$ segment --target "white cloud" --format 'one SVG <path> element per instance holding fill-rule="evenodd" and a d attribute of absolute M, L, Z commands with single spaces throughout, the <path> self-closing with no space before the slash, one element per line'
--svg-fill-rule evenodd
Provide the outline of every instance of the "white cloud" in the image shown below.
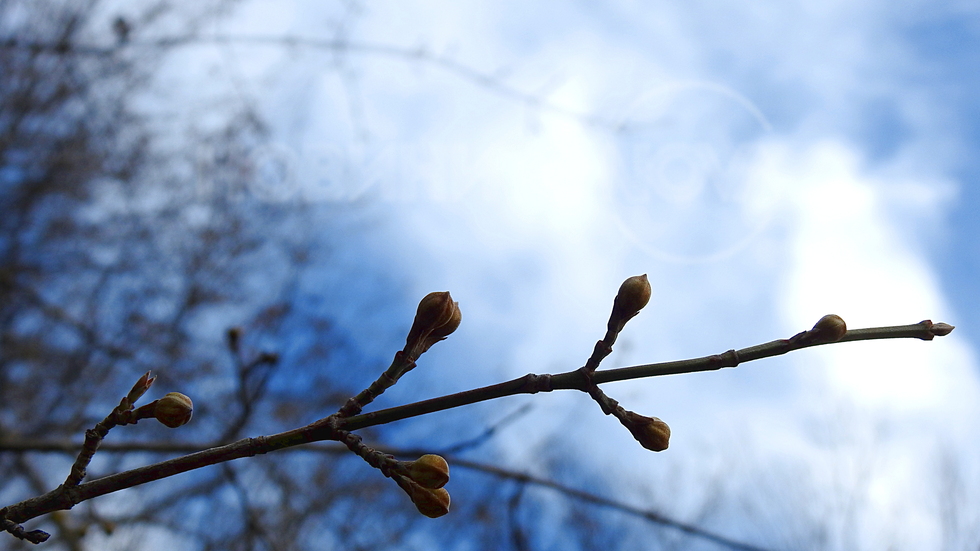
<path fill-rule="evenodd" d="M 391 231 L 390 269 L 426 291 L 449 288 L 461 303 L 465 322 L 453 339 L 473 346 L 458 385 L 495 376 L 572 369 L 584 361 L 601 332 L 614 292 L 624 277 L 648 271 L 655 290 L 653 302 L 628 328 L 609 367 L 627 357 L 637 363 L 713 353 L 805 330 L 825 313 L 838 313 L 853 327 L 914 323 L 926 317 L 951 322 L 949 302 L 925 253 L 956 188 L 941 177 L 948 161 L 923 142 L 930 109 L 895 87 L 906 67 L 897 66 L 904 48 L 879 16 L 887 4 L 745 7 L 686 12 L 662 6 L 626 6 L 617 16 L 625 31 L 564 6 L 515 19 L 511 4 L 495 9 L 431 3 L 421 10 L 402 3 L 370 11 L 352 27 L 356 37 L 447 53 L 487 73 L 509 66 L 501 81 L 524 91 L 544 85 L 546 99 L 571 111 L 648 124 L 629 138 L 521 103 L 423 61 L 362 57 L 353 60 L 363 119 L 376 141 L 432 148 L 423 155 L 413 148 L 379 173 L 406 196 L 387 197 L 383 188 L 374 189 Z M 936 440 L 921 446 L 921 431 L 959 443 L 977 432 L 978 385 L 973 351 L 956 334 L 931 342 L 856 343 L 823 347 L 732 371 L 617 385 L 615 391 L 635 408 L 676 423 L 674 455 L 704 453 L 703 441 L 731 442 L 742 428 L 762 456 L 775 450 L 812 467 L 819 488 L 822 464 L 837 477 L 869 447 L 904 454 L 871 477 L 863 515 L 886 509 L 902 516 L 906 540 L 930 545 L 936 531 L 904 521 L 929 512 L 918 505 L 921 491 L 902 493 L 932 458 Z M 854 99 L 884 95 L 910 108 L 911 145 L 898 148 L 886 167 L 863 158 L 867 145 L 845 138 L 860 110 Z M 862 428 L 829 454 L 806 425 L 814 420 L 831 423 L 841 403 L 854 408 L 852 423 L 914 427 L 880 438 Z M 337 90 L 320 94 L 318 121 L 338 121 L 349 107 Z M 894 522 L 884 517 L 860 527 L 860 538 L 887 538 Z M 576 427 L 583 442 L 612 425 L 596 413 Z M 460 197 L 437 197 L 461 177 L 469 178 Z M 592 406 L 584 401 L 564 400 L 549 414 Z M 704 85 L 665 95 L 662 90 L 694 78 Z M 452 170 L 442 171 L 424 159 L 452 156 Z M 336 135 L 336 128 L 325 122 L 308 135 Z M 621 452 L 607 449 L 594 452 L 614 458 Z"/>
<path fill-rule="evenodd" d="M 911 177 L 905 182 L 883 181 L 862 167 L 855 153 L 839 143 L 823 142 L 803 147 L 801 152 L 783 148 L 778 174 L 793 187 L 788 201 L 792 252 L 782 284 L 781 315 L 789 326 L 804 327 L 825 313 L 838 313 L 853 327 L 909 324 L 931 317 L 936 321 L 947 321 L 950 313 L 936 277 L 917 242 L 907 242 L 916 225 L 931 217 L 893 216 L 891 210 L 897 205 L 907 212 L 914 201 L 918 210 L 933 211 L 949 196 L 944 185 L 932 186 Z M 949 366 L 951 350 L 958 343 L 939 340 L 932 343 L 896 342 L 838 346 L 820 352 L 829 364 L 827 373 L 831 389 L 864 403 L 905 409 L 948 405 L 954 395 L 960 400 L 977 397 L 977 382 L 967 355 L 952 353 L 959 361 Z"/>

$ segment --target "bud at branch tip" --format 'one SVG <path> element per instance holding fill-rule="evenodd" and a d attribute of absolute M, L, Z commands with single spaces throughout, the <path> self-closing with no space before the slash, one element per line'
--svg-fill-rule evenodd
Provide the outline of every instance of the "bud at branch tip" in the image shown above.
<path fill-rule="evenodd" d="M 432 518 L 437 518 L 448 514 L 450 506 L 450 493 L 444 488 L 430 489 L 414 484 L 410 488 L 410 497 L 419 512 L 425 516 Z"/>
<path fill-rule="evenodd" d="M 183 394 L 176 392 L 171 392 L 155 402 L 153 412 L 156 419 L 168 427 L 172 428 L 176 428 L 185 424 L 191 420 L 193 411 L 193 404 L 190 398 Z"/>
<path fill-rule="evenodd" d="M 658 418 L 641 415 L 631 411 L 626 411 L 625 416 L 621 417 L 621 422 L 628 428 L 635 439 L 646 449 L 657 452 L 666 450 L 669 446 L 670 430 L 669 426 L 664 422 Z"/>
<path fill-rule="evenodd" d="M 443 487 L 449 480 L 450 476 L 448 463 L 443 457 L 433 454 L 426 454 L 419 458 L 419 459 L 408 464 L 408 477 L 421 486 L 430 489 L 435 489 Z"/>
<path fill-rule="evenodd" d="M 636 315 L 641 309 L 647 305 L 651 297 L 652 291 L 647 274 L 627 278 L 622 284 L 615 299 L 612 313 L 609 322 L 609 329 L 613 331 L 620 331 L 627 321 Z"/>
<path fill-rule="evenodd" d="M 424 352 L 434 344 L 455 331 L 461 323 L 461 313 L 458 307 L 458 303 L 453 301 L 449 291 L 429 293 L 420 301 L 413 325 L 406 340 L 406 351 L 415 357 Z"/>

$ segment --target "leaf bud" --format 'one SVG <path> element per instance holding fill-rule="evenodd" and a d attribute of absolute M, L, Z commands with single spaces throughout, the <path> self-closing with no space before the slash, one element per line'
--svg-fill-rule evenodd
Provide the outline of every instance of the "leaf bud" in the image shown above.
<path fill-rule="evenodd" d="M 150 371 L 147 371 L 137 382 L 132 388 L 125 399 L 131 407 L 140 397 L 142 397 L 151 386 L 155 380 Z"/>
<path fill-rule="evenodd" d="M 433 489 L 437 489 L 443 487 L 449 480 L 449 466 L 447 462 L 443 457 L 433 454 L 427 454 L 408 464 L 408 477 L 424 488 Z"/>
<path fill-rule="evenodd" d="M 955 327 L 951 325 L 942 322 L 931 324 L 931 331 L 934 336 L 945 336 L 952 332 Z"/>
<path fill-rule="evenodd" d="M 669 426 L 664 422 L 658 418 L 644 416 L 631 411 L 627 411 L 625 417 L 621 420 L 625 426 L 629 429 L 634 438 L 646 449 L 657 452 L 665 450 L 669 447 L 670 430 Z"/>
<path fill-rule="evenodd" d="M 193 411 L 193 404 L 190 398 L 183 394 L 176 392 L 171 392 L 155 402 L 154 411 L 154 417 L 163 424 L 171 428 L 176 428 L 185 424 L 191 420 Z"/>
<path fill-rule="evenodd" d="M 420 513 L 430 518 L 437 518 L 445 515 L 449 512 L 450 504 L 450 493 L 444 488 L 430 489 L 419 486 L 416 483 L 412 488 L 410 497 Z"/>
<path fill-rule="evenodd" d="M 815 342 L 825 343 L 836 342 L 843 338 L 847 331 L 846 323 L 839 315 L 829 314 L 820 318 L 810 331 L 811 337 Z"/>
<path fill-rule="evenodd" d="M 443 292 L 433 292 L 428 294 L 420 301 L 414 323 L 413 329 L 416 327 L 424 331 L 431 331 L 446 324 L 452 320 L 455 304 L 452 300 L 450 293 L 447 291 Z"/>
<path fill-rule="evenodd" d="M 458 302 L 453 302 L 452 314 L 446 323 L 434 329 L 430 335 L 431 338 L 440 340 L 446 337 L 455 331 L 461 323 L 461 312 L 458 306 Z"/>
<path fill-rule="evenodd" d="M 627 321 L 636 315 L 641 309 L 647 305 L 651 297 L 652 291 L 647 275 L 643 275 L 630 277 L 623 282 L 614 301 L 613 311 L 609 321 L 609 329 L 615 331 L 621 330 Z"/>
<path fill-rule="evenodd" d="M 453 301 L 450 292 L 431 292 L 420 301 L 414 322 L 406 340 L 406 350 L 412 357 L 416 357 L 427 350 L 437 342 L 445 338 L 457 329 L 461 321 L 461 314 L 457 303 Z"/>

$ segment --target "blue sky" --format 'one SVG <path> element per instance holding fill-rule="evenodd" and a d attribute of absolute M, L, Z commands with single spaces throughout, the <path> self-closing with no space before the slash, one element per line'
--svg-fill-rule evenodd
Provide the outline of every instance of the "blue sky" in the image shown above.
<path fill-rule="evenodd" d="M 958 326 L 951 336 L 931 342 L 855 343 L 807 351 L 726 371 L 609 385 L 609 392 L 633 410 L 661 417 L 673 427 L 671 450 L 653 457 L 580 395 L 535 397 L 534 422 L 497 442 L 516 469 L 535 471 L 534 450 L 559 426 L 574 421 L 581 452 L 618 465 L 609 483 L 631 488 L 626 499 L 641 503 L 667 480 L 689 480 L 683 495 L 654 494 L 656 505 L 682 512 L 697 506 L 697 482 L 729 468 L 725 489 L 771 506 L 771 523 L 782 522 L 772 496 L 787 482 L 772 473 L 798 472 L 800 498 L 818 504 L 831 525 L 830 548 L 937 548 L 944 542 L 936 468 L 946 454 L 956 458 L 965 480 L 975 479 L 980 393 L 977 359 L 980 246 L 976 245 L 978 193 L 980 7 L 973 3 L 879 2 L 687 2 L 376 2 L 364 3 L 251 2 L 214 33 L 351 41 L 350 50 L 231 43 L 188 50 L 200 72 L 181 66 L 189 83 L 206 73 L 217 96 L 231 89 L 256 104 L 273 128 L 273 144 L 264 154 L 284 168 L 262 192 L 272 201 L 297 200 L 364 217 L 307 278 L 352 327 L 369 319 L 377 330 L 359 344 L 375 348 L 378 334 L 395 343 L 418 298 L 433 290 L 450 290 L 465 315 L 461 329 L 427 356 L 404 397 L 427 397 L 531 372 L 563 371 L 581 366 L 601 332 L 618 285 L 627 276 L 648 273 L 655 293 L 650 304 L 627 328 L 606 367 L 705 355 L 792 335 L 828 313 L 840 314 L 852 327 L 914 323 L 926 317 Z M 349 274 L 374 274 L 397 291 L 350 293 Z M 723 528 L 751 538 L 754 528 L 733 514 Z M 976 518 L 980 502 L 963 503 L 965 518 Z M 406 302 L 379 310 L 379 303 L 394 294 Z M 599 433 L 612 439 L 610 446 L 591 445 Z"/>

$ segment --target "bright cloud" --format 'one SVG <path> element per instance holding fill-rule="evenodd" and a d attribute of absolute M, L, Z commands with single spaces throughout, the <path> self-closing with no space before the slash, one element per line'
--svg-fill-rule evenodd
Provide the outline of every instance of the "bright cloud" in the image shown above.
<path fill-rule="evenodd" d="M 907 13 L 885 3 L 743 6 L 675 8 L 622 1 L 596 14 L 562 2 L 528 11 L 527 3 L 479 5 L 468 11 L 452 3 L 396 4 L 335 21 L 350 38 L 419 49 L 419 56 L 350 54 L 342 67 L 312 63 L 294 69 L 323 76 L 295 78 L 314 90 L 282 96 L 317 98 L 303 133 L 310 141 L 349 140 L 355 145 L 354 166 L 371 174 L 362 193 L 383 213 L 391 247 L 382 269 L 400 273 L 421 291 L 450 288 L 464 310 L 464 324 L 453 338 L 476 351 L 458 385 L 525 373 L 571 369 L 583 362 L 601 331 L 614 291 L 625 276 L 648 272 L 655 290 L 653 302 L 628 328 L 609 366 L 709 354 L 805 330 L 824 313 L 838 313 L 853 327 L 914 323 L 925 317 L 952 323 L 950 303 L 926 254 L 956 193 L 956 182 L 945 175 L 952 153 L 937 156 L 926 81 L 906 82 L 922 68 L 901 65 L 908 53 L 899 29 Z M 675 424 L 677 462 L 699 456 L 707 464 L 730 450 L 698 448 L 710 440 L 756 447 L 761 457 L 776 450 L 808 467 L 816 488 L 867 482 L 859 527 L 855 544 L 875 548 L 888 539 L 932 546 L 940 532 L 914 475 L 928 467 L 942 441 L 962 443 L 975 433 L 980 394 L 974 352 L 955 334 L 933 342 L 859 343 L 825 347 L 738 370 L 615 386 L 618 396 Z M 865 107 L 871 99 L 892 106 L 906 128 L 907 142 L 878 130 L 861 135 Z M 849 421 L 859 425 L 844 441 L 829 444 L 813 434 L 812 423 L 832 423 L 839 408 L 852 408 Z M 868 450 L 898 455 L 864 480 L 849 470 Z M 582 414 L 579 437 L 611 428 L 607 419 Z M 590 405 L 574 400 L 541 401 L 557 417 Z M 309 33 L 319 7 L 307 6 L 294 15 L 301 33 Z M 595 449 L 633 469 L 648 457 Z M 448 67 L 457 62 L 491 77 L 488 85 Z M 889 156 L 871 159 L 876 140 L 896 141 Z M 559 111 L 515 99 L 514 90 L 530 92 Z M 882 436 L 865 427 L 914 426 Z M 873 516 L 884 509 L 903 519 L 900 530 L 891 517 Z M 500 444 L 519 455 L 526 442 Z"/>

